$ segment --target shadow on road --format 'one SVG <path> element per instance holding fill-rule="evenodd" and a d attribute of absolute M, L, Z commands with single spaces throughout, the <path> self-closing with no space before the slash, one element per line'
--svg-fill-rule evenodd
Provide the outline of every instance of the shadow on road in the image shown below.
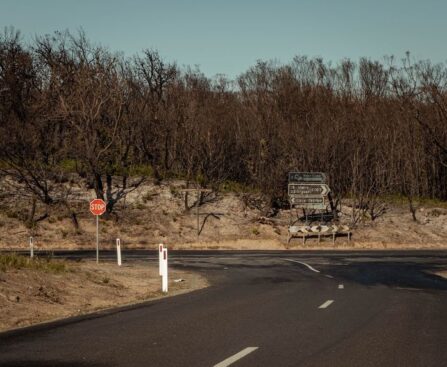
<path fill-rule="evenodd" d="M 342 266 L 330 267 L 326 272 L 337 278 L 359 283 L 366 286 L 385 285 L 391 287 L 409 288 L 429 290 L 447 290 L 447 279 L 429 272 L 437 270 L 434 266 L 427 264 L 419 264 L 410 262 L 406 263 L 374 262 L 376 263 L 367 262 L 363 263 L 352 263 L 347 266 Z"/>
<path fill-rule="evenodd" d="M 88 362 L 90 363 L 84 362 L 66 362 L 55 360 L 40 361 L 30 360 L 22 360 L 18 361 L 14 361 L 10 362 L 0 363 L 0 367 L 56 367 L 54 366 L 61 367 L 105 367 L 105 364 L 99 364 Z"/>

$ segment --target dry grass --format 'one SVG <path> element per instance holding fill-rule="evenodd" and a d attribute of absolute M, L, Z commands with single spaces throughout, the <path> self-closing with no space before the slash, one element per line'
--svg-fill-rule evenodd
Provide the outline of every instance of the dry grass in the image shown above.
<path fill-rule="evenodd" d="M 5 272 L 12 269 L 29 269 L 42 271 L 46 272 L 57 273 L 61 273 L 67 271 L 67 265 L 62 261 L 58 260 L 54 260 L 50 258 L 40 258 L 36 257 L 32 258 L 14 253 L 7 254 L 0 254 L 0 271 Z"/>
<path fill-rule="evenodd" d="M 98 265 L 91 261 L 72 262 L 66 261 L 66 269 L 70 270 L 59 272 L 52 266 L 57 262 L 52 261 L 38 260 L 29 262 L 24 259 L 14 257 L 15 261 L 8 257 L 7 263 L 10 271 L 0 272 L 0 331 L 55 319 L 92 312 L 97 310 L 129 304 L 166 296 L 161 291 L 161 282 L 158 272 L 157 264 L 144 261 L 127 263 L 120 267 L 110 262 L 102 262 Z M 208 286 L 207 280 L 198 274 L 172 268 L 170 273 L 169 296 Z M 183 278 L 184 282 L 173 282 L 179 278 Z"/>

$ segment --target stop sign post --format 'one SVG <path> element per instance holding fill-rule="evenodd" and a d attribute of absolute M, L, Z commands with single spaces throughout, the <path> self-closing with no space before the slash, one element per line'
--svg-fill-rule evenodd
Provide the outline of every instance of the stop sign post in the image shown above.
<path fill-rule="evenodd" d="M 96 259 L 97 265 L 99 262 L 99 216 L 105 213 L 106 209 L 106 203 L 101 199 L 95 199 L 90 202 L 90 210 L 93 215 L 96 216 Z"/>

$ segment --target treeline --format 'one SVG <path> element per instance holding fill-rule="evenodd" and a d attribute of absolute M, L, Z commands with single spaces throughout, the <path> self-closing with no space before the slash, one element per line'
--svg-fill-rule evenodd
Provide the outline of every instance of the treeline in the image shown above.
<path fill-rule="evenodd" d="M 233 81 L 221 76 L 209 78 L 196 69 L 184 69 L 165 61 L 155 50 L 146 50 L 137 56 L 125 57 L 88 41 L 84 34 L 57 33 L 37 38 L 28 46 L 16 31 L 8 28 L 0 38 L 0 169 L 11 178 L 34 200 L 49 205 L 62 203 L 68 207 L 69 186 L 63 180 L 69 170 L 88 180 L 97 196 L 107 200 L 109 213 L 117 202 L 149 176 L 159 180 L 168 177 L 182 177 L 192 182 L 215 187 L 230 182 L 258 189 L 275 205 L 286 197 L 287 171 L 326 171 L 335 194 L 340 197 L 355 197 L 361 205 L 373 207 L 374 198 L 386 195 L 403 195 L 411 201 L 415 196 L 447 200 L 447 96 L 446 91 L 447 69 L 445 64 L 434 65 L 428 61 L 414 62 L 408 54 L 400 61 L 390 58 L 382 62 L 361 59 L 358 64 L 346 59 L 333 66 L 318 58 L 296 57 L 286 66 L 260 61 Z"/>

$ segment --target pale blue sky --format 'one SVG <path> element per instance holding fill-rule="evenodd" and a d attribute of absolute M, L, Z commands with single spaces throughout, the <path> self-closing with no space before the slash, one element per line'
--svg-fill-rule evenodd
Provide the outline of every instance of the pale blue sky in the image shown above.
<path fill-rule="evenodd" d="M 447 1 L 435 0 L 370 0 L 320 0 L 298 1 L 284 0 L 268 1 L 228 0 L 224 1 L 204 0 L 181 1 L 177 0 L 155 1 L 131 0 L 124 1 L 110 0 L 0 0 L 0 26 L 13 26 L 21 31 L 25 39 L 57 30 L 68 30 L 76 32 L 81 26 L 92 41 L 106 46 L 115 51 L 124 51 L 127 56 L 146 48 L 156 48 L 167 61 L 175 61 L 180 65 L 199 65 L 202 71 L 210 77 L 220 72 L 233 77 L 244 71 L 259 59 L 276 59 L 284 63 L 290 61 L 294 55 L 320 56 L 335 63 L 346 56 L 356 61 L 362 56 L 380 59 L 386 55 L 394 55 L 400 59 L 408 49 L 415 58 L 443 62 L 447 60 L 446 36 L 447 32 Z"/>

